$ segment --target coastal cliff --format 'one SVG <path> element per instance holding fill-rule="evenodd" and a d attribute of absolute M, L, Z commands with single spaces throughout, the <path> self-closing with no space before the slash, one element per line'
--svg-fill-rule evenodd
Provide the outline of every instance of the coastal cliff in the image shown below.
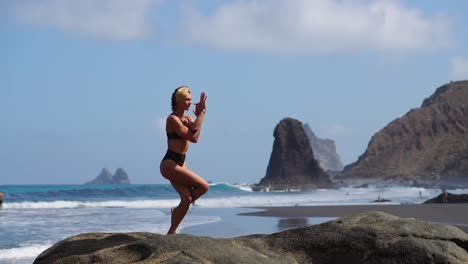
<path fill-rule="evenodd" d="M 301 122 L 292 118 L 285 118 L 278 123 L 274 130 L 274 141 L 272 151 L 267 169 L 266 175 L 258 184 L 253 187 L 254 190 L 268 190 L 272 191 L 285 190 L 302 190 L 332 187 L 332 183 L 327 175 L 319 165 L 318 161 L 314 158 L 314 154 Z"/>
<path fill-rule="evenodd" d="M 373 136 L 364 154 L 361 155 L 357 161 L 345 167 L 342 173 L 338 174 L 337 179 L 348 180 L 392 181 L 401 184 L 426 185 L 434 185 L 459 183 L 468 187 L 468 81 L 459 81 L 444 85 L 437 89 L 435 93 L 428 98 L 424 100 L 420 108 L 413 109 L 402 117 L 395 120 Z"/>
<path fill-rule="evenodd" d="M 270 235 L 253 235 L 224 239 L 187 235 L 162 235 L 150 233 L 93 233 L 83 234 L 68 238 L 52 246 L 37 257 L 33 264 L 83 263 L 242 263 L 313 263 L 320 264 L 343 263 L 355 264 L 360 263 L 404 263 L 408 264 L 433 263 L 448 263 L 457 264 L 468 263 L 468 234 L 453 226 L 434 224 L 409 218 L 401 218 L 381 212 L 368 212 L 345 217 L 318 225 L 291 229 Z"/>

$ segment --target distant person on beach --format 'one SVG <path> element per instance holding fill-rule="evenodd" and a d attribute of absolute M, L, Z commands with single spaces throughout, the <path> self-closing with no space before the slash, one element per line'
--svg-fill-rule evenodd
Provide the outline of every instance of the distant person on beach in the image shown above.
<path fill-rule="evenodd" d="M 448 203 L 448 194 L 446 190 L 444 188 L 442 191 L 443 196 L 442 197 L 442 203 Z"/>
<path fill-rule="evenodd" d="M 190 89 L 184 85 L 174 90 L 171 98 L 172 112 L 167 118 L 166 124 L 166 128 L 168 149 L 160 164 L 160 170 L 163 177 L 170 181 L 176 191 L 179 193 L 181 200 L 178 206 L 171 209 L 171 225 L 167 234 L 175 234 L 178 227 L 185 216 L 191 203 L 193 203 L 205 193 L 206 193 L 209 187 L 208 183 L 201 177 L 186 167 L 185 156 L 189 147 L 189 142 L 197 143 L 200 135 L 201 129 L 206 111 L 206 101 L 207 97 L 204 91 L 201 93 L 199 102 L 195 104 L 195 108 L 194 112 L 196 119 L 191 116 L 185 115 L 185 111 L 190 110 L 192 99 Z"/>
<path fill-rule="evenodd" d="M 4 193 L 0 192 L 0 207 L 2 207 L 3 199 L 3 194 Z"/>

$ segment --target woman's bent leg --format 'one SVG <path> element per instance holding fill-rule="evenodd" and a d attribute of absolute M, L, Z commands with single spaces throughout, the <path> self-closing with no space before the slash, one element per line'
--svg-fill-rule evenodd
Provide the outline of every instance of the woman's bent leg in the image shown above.
<path fill-rule="evenodd" d="M 198 187 L 194 187 L 191 191 L 192 201 L 193 203 L 204 194 L 208 191 L 208 184 L 204 185 L 202 185 L 197 188 Z"/>
<path fill-rule="evenodd" d="M 169 179 L 173 183 L 190 187 L 192 187 L 192 202 L 196 201 L 200 197 L 209 190 L 209 184 L 201 177 L 189 169 L 184 166 L 183 167 L 179 166 L 175 167 L 172 174 Z"/>

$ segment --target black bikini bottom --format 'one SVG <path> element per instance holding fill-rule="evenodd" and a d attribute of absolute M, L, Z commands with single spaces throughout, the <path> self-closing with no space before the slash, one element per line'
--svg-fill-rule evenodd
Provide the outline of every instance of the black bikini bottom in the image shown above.
<path fill-rule="evenodd" d="M 182 166 L 184 165 L 186 155 L 184 154 L 177 153 L 173 151 L 169 150 L 168 149 L 165 155 L 162 160 L 173 160 L 177 165 Z"/>

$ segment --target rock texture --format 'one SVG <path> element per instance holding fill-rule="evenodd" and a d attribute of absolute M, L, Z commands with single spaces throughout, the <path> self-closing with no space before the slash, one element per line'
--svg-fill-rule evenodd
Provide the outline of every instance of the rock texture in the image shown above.
<path fill-rule="evenodd" d="M 273 147 L 269 163 L 267 169 L 266 176 L 252 189 L 256 190 L 268 190 L 272 191 L 283 190 L 301 190 L 331 187 L 332 184 L 328 176 L 320 167 L 317 160 L 314 158 L 314 154 L 301 122 L 295 119 L 289 118 L 284 118 L 274 129 L 274 139 Z"/>
<path fill-rule="evenodd" d="M 112 181 L 113 184 L 130 184 L 130 181 L 127 172 L 121 168 L 118 168 L 113 176 Z"/>
<path fill-rule="evenodd" d="M 353 264 L 362 263 L 400 263 L 404 264 L 437 263 L 451 263 L 455 264 L 468 263 L 468 235 L 456 227 L 432 224 L 410 218 L 404 219 L 380 212 L 368 212 L 338 219 L 318 225 L 292 229 L 269 235 L 253 235 L 227 239 L 220 239 L 187 235 L 162 235 L 147 233 L 96 233 L 84 234 L 68 238 L 56 244 L 39 255 L 34 264 L 82 263 L 215 263 L 312 263 L 316 264 L 343 263 Z"/>
<path fill-rule="evenodd" d="M 441 194 L 436 197 L 435 197 L 424 202 L 425 204 L 434 203 L 468 203 L 468 194 L 457 194 L 447 193 L 447 196 L 445 200 L 444 197 L 444 193 L 441 193 Z"/>
<path fill-rule="evenodd" d="M 344 167 L 338 154 L 336 150 L 335 141 L 328 139 L 321 139 L 316 136 L 313 132 L 309 125 L 306 123 L 304 127 L 305 132 L 313 149 L 314 155 L 319 162 L 319 164 L 324 171 L 335 171 L 333 172 L 341 171 Z"/>
<path fill-rule="evenodd" d="M 460 182 L 468 186 L 468 81 L 461 81 L 447 84 L 437 89 L 435 93 L 423 101 L 421 107 L 410 111 L 402 117 L 395 120 L 373 136 L 364 154 L 359 157 L 358 161 L 345 167 L 343 172 L 336 177 L 345 180 L 353 179 L 392 180 L 418 185 L 437 184 Z"/>
<path fill-rule="evenodd" d="M 130 181 L 128 175 L 125 170 L 121 169 L 122 168 L 117 169 L 114 175 L 112 175 L 110 171 L 106 168 L 103 168 L 99 175 L 93 180 L 85 184 L 93 184 L 97 185 L 110 184 L 130 184 Z"/>

